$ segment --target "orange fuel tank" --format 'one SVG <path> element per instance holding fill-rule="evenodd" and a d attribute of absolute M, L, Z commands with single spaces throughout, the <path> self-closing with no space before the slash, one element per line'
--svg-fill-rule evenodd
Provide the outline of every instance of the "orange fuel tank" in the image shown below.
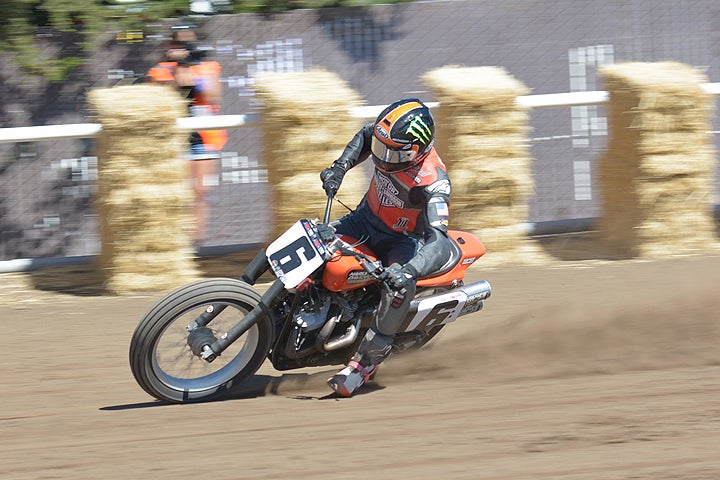
<path fill-rule="evenodd" d="M 356 289 L 375 282 L 375 279 L 365 271 L 355 257 L 347 255 L 344 256 L 337 252 L 332 259 L 326 263 L 322 281 L 323 285 L 331 291 L 337 292 Z M 355 251 L 364 254 L 374 261 L 378 259 L 373 252 L 363 244 L 353 247 Z M 346 236 L 339 236 L 346 242 L 352 245 L 357 242 L 353 238 Z"/>

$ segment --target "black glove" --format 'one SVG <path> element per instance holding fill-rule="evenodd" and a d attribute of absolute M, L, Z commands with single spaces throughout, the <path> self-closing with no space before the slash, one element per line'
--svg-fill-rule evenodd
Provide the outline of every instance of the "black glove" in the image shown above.
<path fill-rule="evenodd" d="M 325 243 L 331 243 L 336 239 L 335 234 L 335 229 L 330 225 L 326 223 L 322 223 L 317 225 L 317 229 L 320 239 Z"/>
<path fill-rule="evenodd" d="M 335 194 L 339 189 L 346 171 L 339 165 L 334 164 L 329 168 L 324 169 L 320 174 L 320 178 L 323 183 L 323 188 L 327 195 Z"/>
<path fill-rule="evenodd" d="M 396 291 L 400 291 L 407 285 L 410 280 L 414 278 L 414 274 L 412 273 L 410 268 L 402 267 L 399 264 L 395 263 L 384 271 L 384 281 L 390 288 Z"/>

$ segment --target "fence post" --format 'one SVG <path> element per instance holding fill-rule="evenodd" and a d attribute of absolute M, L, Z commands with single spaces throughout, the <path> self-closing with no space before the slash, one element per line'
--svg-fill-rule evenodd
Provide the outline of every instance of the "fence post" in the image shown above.
<path fill-rule="evenodd" d="M 192 238 L 192 191 L 187 180 L 187 160 L 184 156 L 187 150 L 188 134 L 176 128 L 176 119 L 187 115 L 187 104 L 172 88 L 158 85 L 135 85 L 113 88 L 91 90 L 89 99 L 102 126 L 98 149 L 98 191 L 96 204 L 100 217 L 102 250 L 98 260 L 108 291 L 119 294 L 143 291 L 158 291 L 176 287 L 199 275 L 193 261 Z"/>
<path fill-rule="evenodd" d="M 712 247 L 716 241 L 713 213 L 713 190 L 716 161 L 710 121 L 714 108 L 714 98 L 701 87 L 707 81 L 704 75 L 690 66 L 674 62 L 652 63 L 627 63 L 604 66 L 601 70 L 609 94 L 609 143 L 607 151 L 599 163 L 599 184 L 601 191 L 602 209 L 598 222 L 598 237 L 613 256 L 627 257 L 644 256 L 665 256 L 669 254 L 698 252 Z"/>

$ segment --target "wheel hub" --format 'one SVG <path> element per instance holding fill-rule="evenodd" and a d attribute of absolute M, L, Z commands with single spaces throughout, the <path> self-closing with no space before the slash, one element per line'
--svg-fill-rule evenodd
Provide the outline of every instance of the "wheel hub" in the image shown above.
<path fill-rule="evenodd" d="M 187 343 L 194 355 L 201 357 L 205 347 L 211 345 L 217 340 L 211 329 L 207 327 L 198 327 L 190 332 L 187 338 Z"/>

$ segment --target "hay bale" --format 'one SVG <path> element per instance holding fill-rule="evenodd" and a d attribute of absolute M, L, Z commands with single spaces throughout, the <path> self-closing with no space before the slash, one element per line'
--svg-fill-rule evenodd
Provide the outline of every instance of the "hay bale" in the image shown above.
<path fill-rule="evenodd" d="M 192 244 L 192 203 L 193 193 L 187 181 L 187 133 L 176 128 L 176 119 L 187 115 L 187 104 L 173 88 L 156 85 L 135 85 L 106 89 L 96 89 L 89 92 L 89 99 L 103 128 L 98 147 L 98 193 L 95 202 L 101 218 L 101 237 L 102 251 L 98 261 L 108 291 L 118 294 L 146 291 L 159 291 L 175 287 L 200 276 L 194 263 Z"/>
<path fill-rule="evenodd" d="M 500 67 L 468 67 L 448 66 L 427 73 L 423 79 L 441 105 L 434 113 L 437 126 L 437 148 L 447 167 L 453 186 L 451 202 L 451 223 L 459 228 L 474 232 L 486 245 L 490 251 L 514 253 L 527 249 L 524 245 L 528 241 L 524 229 L 517 226 L 527 222 L 528 209 L 527 200 L 533 189 L 528 136 L 530 130 L 528 112 L 516 104 L 516 97 L 529 93 L 528 88 Z"/>
<path fill-rule="evenodd" d="M 316 186 L 320 182 L 318 172 L 306 172 L 290 176 L 273 183 L 271 196 L 273 205 L 282 207 L 277 209 L 275 214 L 276 236 L 283 232 L 300 218 L 323 219 L 327 198 L 323 189 Z M 339 195 L 345 198 L 344 192 L 352 192 L 357 199 L 359 192 L 364 192 L 368 187 L 368 180 L 361 168 L 354 168 L 344 178 Z M 338 218 L 348 212 L 336 202 L 333 207 L 332 218 Z M 357 202 L 350 204 L 343 199 L 348 206 L 354 207 Z M 293 198 L 302 200 L 293 202 Z"/>
<path fill-rule="evenodd" d="M 627 63 L 603 66 L 601 72 L 610 95 L 609 118 L 610 139 L 606 154 L 600 160 L 599 174 L 602 202 L 602 210 L 598 224 L 598 237 L 614 255 L 626 257 L 643 256 L 665 256 L 671 253 L 693 253 L 715 248 L 716 244 L 713 216 L 713 177 L 716 169 L 715 150 L 710 132 L 715 99 L 701 88 L 707 80 L 704 75 L 690 66 L 675 62 Z"/>
<path fill-rule="evenodd" d="M 350 117 L 349 108 L 362 105 L 361 97 L 334 73 L 319 69 L 304 72 L 288 73 L 267 73 L 258 77 L 255 86 L 258 97 L 264 101 L 263 116 L 264 158 L 273 194 L 273 204 L 276 210 L 274 235 L 278 235 L 299 218 L 322 217 L 326 198 L 319 177 L 320 172 L 340 156 L 345 146 L 362 125 L 362 120 Z M 368 181 L 362 168 L 355 168 L 346 176 L 338 196 L 345 203 L 354 205 L 359 201 L 367 188 Z"/>

